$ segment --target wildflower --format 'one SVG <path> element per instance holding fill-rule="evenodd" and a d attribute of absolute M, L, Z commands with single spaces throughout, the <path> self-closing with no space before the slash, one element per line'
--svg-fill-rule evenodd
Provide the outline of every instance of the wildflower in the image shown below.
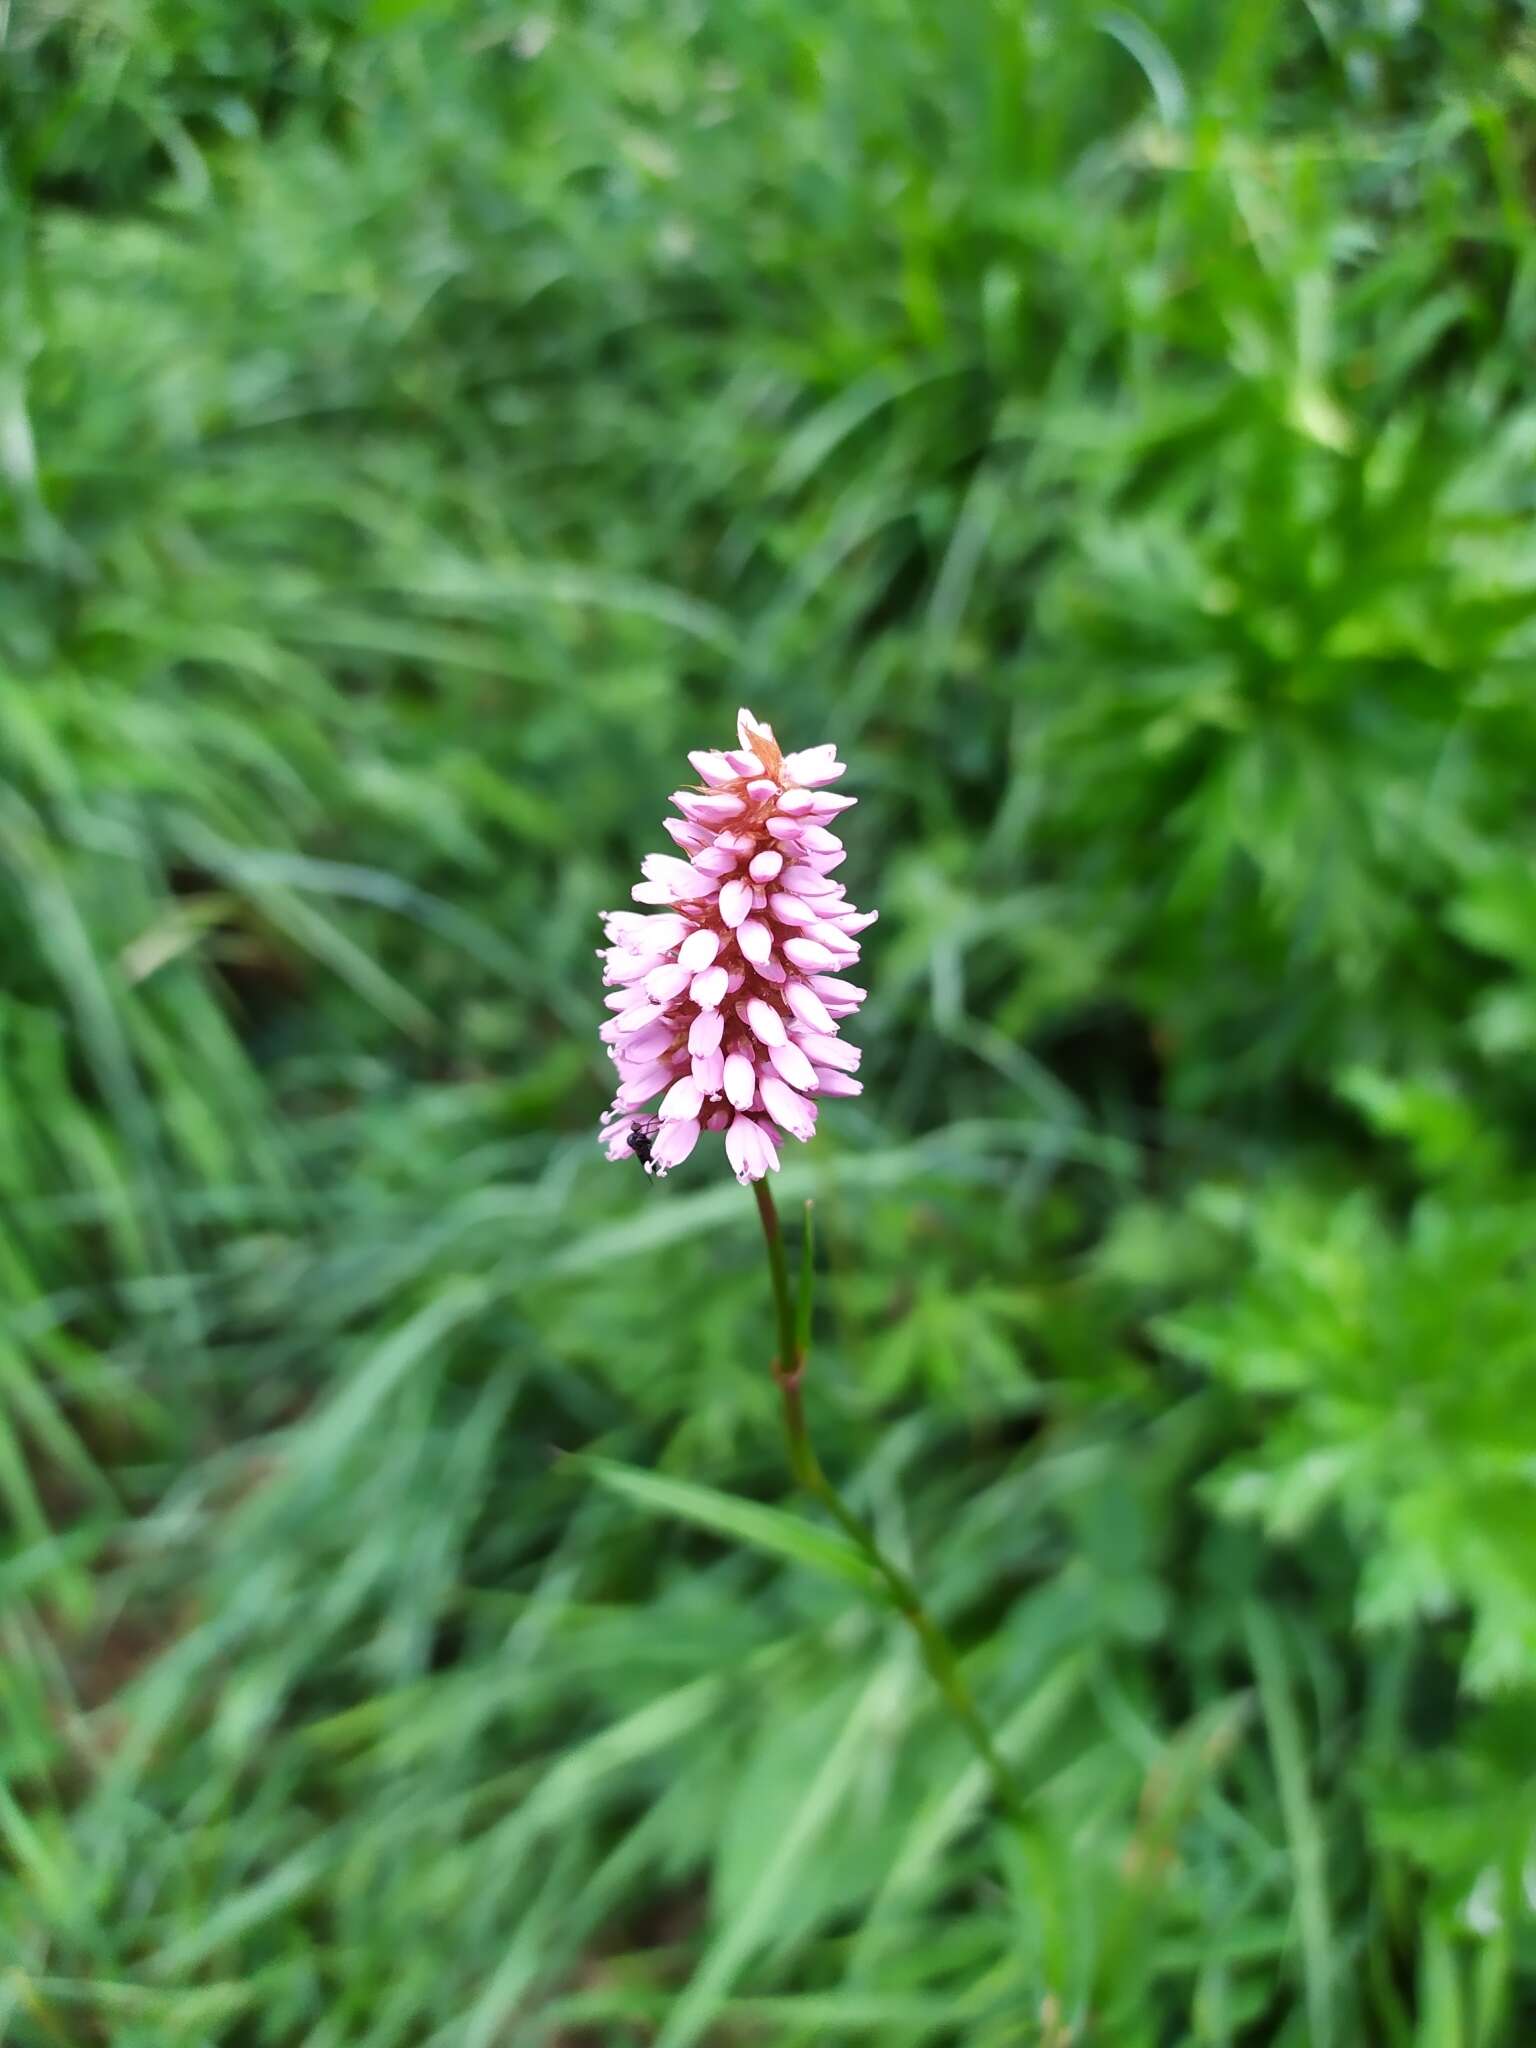
<path fill-rule="evenodd" d="M 648 1135 L 647 1171 L 663 1174 L 689 1156 L 703 1131 L 721 1131 L 730 1168 L 744 1184 L 777 1169 L 782 1138 L 810 1139 L 822 1097 L 858 1095 L 859 1052 L 839 1036 L 839 1024 L 865 1000 L 865 991 L 845 977 L 860 955 L 858 936 L 877 916 L 856 911 L 833 874 L 846 854 L 830 823 L 855 801 L 826 787 L 845 772 L 831 743 L 785 756 L 767 727 L 743 709 L 738 716 L 736 749 L 689 755 L 699 781 L 670 799 L 680 815 L 664 822 L 678 853 L 648 855 L 631 896 L 646 909 L 605 913 L 604 980 L 611 1017 L 600 1032 L 618 1072 L 618 1089 L 603 1122 L 602 1141 L 610 1160 L 632 1156 L 632 1127 L 642 1119 Z M 642 1113 L 659 1096 L 653 1119 Z"/>

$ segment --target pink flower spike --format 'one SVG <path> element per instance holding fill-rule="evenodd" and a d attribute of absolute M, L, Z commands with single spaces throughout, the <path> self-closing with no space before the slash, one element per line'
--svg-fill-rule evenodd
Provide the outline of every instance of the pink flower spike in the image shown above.
<path fill-rule="evenodd" d="M 752 1060 L 738 1051 L 729 1055 L 724 1062 L 724 1089 L 728 1100 L 738 1109 L 745 1110 L 751 1107 L 757 1087 L 757 1075 Z"/>
<path fill-rule="evenodd" d="M 659 1178 L 687 1158 L 696 1146 L 700 1133 L 699 1121 L 678 1119 L 666 1123 L 654 1139 L 646 1171 Z"/>
<path fill-rule="evenodd" d="M 787 1034 L 781 1015 L 768 1003 L 760 998 L 753 998 L 744 1007 L 744 1019 L 756 1039 L 767 1048 L 785 1042 Z"/>
<path fill-rule="evenodd" d="M 602 1040 L 616 1071 L 615 1092 L 600 1137 L 613 1161 L 641 1159 L 658 1177 L 690 1156 L 704 1131 L 721 1133 L 732 1172 L 745 1183 L 777 1169 L 782 1136 L 808 1141 L 818 1126 L 819 1098 L 857 1094 L 859 1053 L 840 1036 L 840 1024 L 864 999 L 864 990 L 837 973 L 859 959 L 858 937 L 875 919 L 855 907 L 831 873 L 846 857 L 840 838 L 827 827 L 851 802 L 825 789 L 845 772 L 833 745 L 821 744 L 785 757 L 770 727 L 743 709 L 734 747 L 689 755 L 701 785 L 677 790 L 665 830 L 680 854 L 648 854 L 632 898 L 653 913 L 623 910 L 604 913 Z"/>
<path fill-rule="evenodd" d="M 739 879 L 725 883 L 720 892 L 720 912 L 722 920 L 728 927 L 738 927 L 748 915 L 752 907 L 752 891 L 749 884 Z"/>
<path fill-rule="evenodd" d="M 697 1120 L 703 1107 L 702 1092 L 690 1073 L 675 1081 L 660 1103 L 657 1114 L 663 1122 L 675 1119 Z"/>
<path fill-rule="evenodd" d="M 714 962 L 719 949 L 719 939 L 716 933 L 706 928 L 700 927 L 689 934 L 678 947 L 677 962 L 692 973 L 700 973 Z"/>

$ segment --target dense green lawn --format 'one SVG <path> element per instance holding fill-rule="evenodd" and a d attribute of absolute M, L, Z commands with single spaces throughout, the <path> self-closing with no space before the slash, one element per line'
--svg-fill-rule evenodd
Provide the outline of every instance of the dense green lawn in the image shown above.
<path fill-rule="evenodd" d="M 1536 16 L 1523 4 L 1155 0 L 1135 11 L 987 0 L 576 0 L 561 8 L 322 0 L 17 0 L 0 19 L 0 2038 L 21 2048 L 736 2048 L 1219 2048 L 1519 2048 L 1536 2034 L 1536 408 Z M 806 1563 L 658 1510 L 577 1453 L 787 1509 L 753 1207 L 708 1146 L 662 1187 L 602 1160 L 597 909 L 623 901 L 689 748 L 725 744 L 744 700 L 796 747 L 835 737 L 851 764 L 847 880 L 883 917 L 866 939 L 865 1086 L 785 1168 L 783 1201 L 816 1195 L 822 1265 L 811 1410 L 826 1461 L 928 1588 L 1032 1801 L 1027 1831 L 1001 1824 L 897 1617 Z"/>

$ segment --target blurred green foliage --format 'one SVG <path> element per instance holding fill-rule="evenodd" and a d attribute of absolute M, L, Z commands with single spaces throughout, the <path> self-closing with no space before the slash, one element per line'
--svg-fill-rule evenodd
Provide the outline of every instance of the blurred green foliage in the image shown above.
<path fill-rule="evenodd" d="M 22 2047 L 458 2048 L 717 2043 L 1500 2048 L 1536 2034 L 1536 1333 L 1529 1081 L 1536 1044 L 1536 409 L 1536 20 L 1524 4 L 1063 5 L 574 0 L 567 6 L 21 0 L 0 14 L 0 1506 L 0 2033 Z M 785 1201 L 816 1194 L 823 1254 L 812 1413 L 825 1458 L 932 1592 L 1034 1802 L 1031 1835 L 1002 1830 L 904 1635 L 787 1509 L 764 1363 L 770 1328 L 750 1206 L 702 1152 L 662 1189 L 600 1159 L 595 910 L 622 900 L 688 747 L 720 743 L 743 698 L 797 745 L 835 736 L 852 764 L 851 883 L 884 913 L 868 944 L 867 1089 L 782 1176 Z"/>

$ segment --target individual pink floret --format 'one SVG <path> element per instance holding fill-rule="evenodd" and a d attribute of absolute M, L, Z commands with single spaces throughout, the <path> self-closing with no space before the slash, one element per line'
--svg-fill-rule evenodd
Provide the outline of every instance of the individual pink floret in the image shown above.
<path fill-rule="evenodd" d="M 641 1157 L 650 1173 L 661 1175 L 692 1153 L 702 1130 L 722 1132 L 729 1166 L 744 1184 L 777 1169 L 784 1135 L 806 1142 L 815 1132 L 819 1098 L 857 1094 L 859 1052 L 839 1037 L 839 1024 L 863 1002 L 866 991 L 842 977 L 859 958 L 858 936 L 877 916 L 856 911 L 832 873 L 846 853 L 827 823 L 855 801 L 825 787 L 845 772 L 831 743 L 784 756 L 770 729 L 745 709 L 738 715 L 736 748 L 690 754 L 700 785 L 672 796 L 680 817 L 664 821 L 678 853 L 647 855 L 632 898 L 652 910 L 606 912 L 603 958 L 609 1017 L 599 1031 L 619 1075 L 615 1098 L 603 1121 L 601 1140 L 610 1161 Z"/>

